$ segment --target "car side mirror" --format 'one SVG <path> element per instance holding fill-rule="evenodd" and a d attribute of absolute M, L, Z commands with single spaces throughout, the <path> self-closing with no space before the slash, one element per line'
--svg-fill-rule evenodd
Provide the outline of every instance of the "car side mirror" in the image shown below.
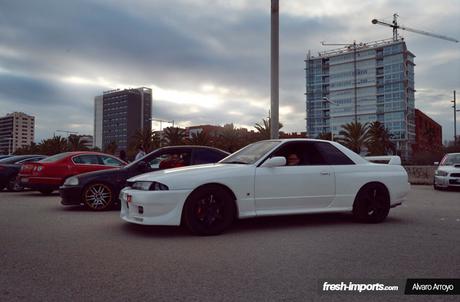
<path fill-rule="evenodd" d="M 144 161 L 140 161 L 137 165 L 137 169 L 142 172 L 144 172 L 148 171 L 148 166 L 146 162 Z"/>
<path fill-rule="evenodd" d="M 282 156 L 276 156 L 266 160 L 261 166 L 262 167 L 276 167 L 285 166 L 286 164 L 286 158 Z"/>
<path fill-rule="evenodd" d="M 439 165 L 439 162 L 434 162 L 434 165 L 437 166 Z"/>

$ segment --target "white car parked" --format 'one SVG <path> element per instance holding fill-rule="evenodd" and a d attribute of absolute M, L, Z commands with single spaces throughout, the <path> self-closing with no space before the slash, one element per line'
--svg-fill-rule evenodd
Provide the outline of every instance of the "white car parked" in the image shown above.
<path fill-rule="evenodd" d="M 269 215 L 276 215 L 329 212 L 352 212 L 359 221 L 368 222 L 382 222 L 387 216 L 390 208 L 399 205 L 404 201 L 409 190 L 407 171 L 400 165 L 371 163 L 340 144 L 328 141 L 308 139 L 290 139 L 288 140 L 269 140 L 253 143 L 232 154 L 216 164 L 179 168 L 150 173 L 134 177 L 128 180 L 128 187 L 124 188 L 120 194 L 121 206 L 121 218 L 132 223 L 150 225 L 179 225 L 183 222 L 194 234 L 207 235 L 219 234 L 229 227 L 235 219 Z"/>
<path fill-rule="evenodd" d="M 435 172 L 434 181 L 434 189 L 439 190 L 443 188 L 454 187 L 460 187 L 460 153 L 450 153 L 445 155 Z"/>

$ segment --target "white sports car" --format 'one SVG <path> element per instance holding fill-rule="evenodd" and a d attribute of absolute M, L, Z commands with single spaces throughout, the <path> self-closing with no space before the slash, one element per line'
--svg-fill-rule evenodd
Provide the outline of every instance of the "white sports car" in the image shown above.
<path fill-rule="evenodd" d="M 460 187 L 460 153 L 450 153 L 445 155 L 435 172 L 434 181 L 434 189 L 439 190 L 443 188 L 456 187 Z"/>
<path fill-rule="evenodd" d="M 269 215 L 276 215 L 329 212 L 352 212 L 359 221 L 368 222 L 382 222 L 387 216 L 390 208 L 401 204 L 405 199 L 410 187 L 405 169 L 393 157 L 389 164 L 379 164 L 371 163 L 340 144 L 328 141 L 308 139 L 290 139 L 286 140 L 269 140 L 252 143 L 215 164 L 201 165 L 153 172 L 134 177 L 128 180 L 128 185 L 120 192 L 121 208 L 120 218 L 132 223 L 150 225 L 179 225 L 183 222 L 194 234 L 207 235 L 219 234 L 229 227 L 235 219 Z"/>

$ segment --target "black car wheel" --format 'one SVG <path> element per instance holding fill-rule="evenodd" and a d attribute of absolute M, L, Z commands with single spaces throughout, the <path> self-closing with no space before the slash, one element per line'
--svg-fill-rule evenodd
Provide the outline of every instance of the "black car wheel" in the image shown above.
<path fill-rule="evenodd" d="M 185 225 L 195 234 L 200 235 L 216 235 L 221 233 L 231 225 L 235 217 L 236 209 L 234 201 L 231 195 L 219 186 L 210 185 L 199 189 L 191 194 L 185 203 L 183 216 Z"/>
<path fill-rule="evenodd" d="M 4 191 L 2 190 L 6 187 L 4 185 L 0 185 L 0 191 Z"/>
<path fill-rule="evenodd" d="M 17 192 L 21 191 L 25 188 L 15 179 L 11 179 L 7 186 L 7 190 L 15 192 Z"/>
<path fill-rule="evenodd" d="M 86 206 L 90 209 L 96 211 L 101 211 L 109 209 L 112 206 L 114 198 L 113 197 L 113 192 L 112 188 L 105 184 L 101 183 L 94 183 L 89 185 L 84 189 L 83 194 L 83 201 Z"/>
<path fill-rule="evenodd" d="M 382 222 L 388 215 L 390 207 L 390 201 L 387 190 L 383 185 L 375 184 L 370 184 L 361 189 L 356 198 L 355 202 L 353 206 L 353 213 L 356 219 L 361 222 L 374 223 Z"/>

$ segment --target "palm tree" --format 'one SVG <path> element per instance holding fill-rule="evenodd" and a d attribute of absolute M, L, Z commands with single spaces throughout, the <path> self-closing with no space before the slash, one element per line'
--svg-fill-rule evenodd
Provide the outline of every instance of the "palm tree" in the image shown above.
<path fill-rule="evenodd" d="M 68 144 L 67 139 L 60 136 L 54 136 L 53 138 L 47 139 L 42 140 L 42 141 L 39 145 L 39 149 L 41 154 L 48 155 L 52 155 L 68 151 Z"/>
<path fill-rule="evenodd" d="M 188 139 L 188 143 L 192 145 L 203 145 L 207 146 L 211 145 L 212 142 L 210 137 L 209 137 L 205 131 L 201 131 L 201 132 L 191 134 L 191 138 Z"/>
<path fill-rule="evenodd" d="M 332 141 L 332 133 L 330 132 L 322 132 L 324 133 L 320 133 L 317 137 L 317 139 L 328 140 Z"/>
<path fill-rule="evenodd" d="M 366 144 L 370 155 L 372 156 L 385 155 L 392 151 L 393 155 L 396 151 L 395 144 L 391 140 L 392 136 L 384 126 L 383 124 L 378 121 L 374 121 L 369 125 L 368 132 L 368 140 Z"/>
<path fill-rule="evenodd" d="M 344 129 L 339 132 L 340 136 L 337 141 L 344 145 L 355 152 L 359 154 L 363 146 L 365 146 L 368 139 L 367 128 L 368 130 L 368 125 L 366 122 L 364 125 L 358 122 L 353 121 L 353 122 L 346 124 L 341 127 Z"/>
<path fill-rule="evenodd" d="M 261 137 L 261 139 L 270 139 L 271 137 L 271 128 L 270 119 L 262 119 L 262 123 L 255 123 L 255 126 L 254 126 L 259 133 Z M 278 130 L 282 128 L 283 126 L 283 124 L 281 123 L 277 124 L 279 125 Z"/>
<path fill-rule="evenodd" d="M 238 129 L 234 127 L 233 123 L 229 124 L 224 125 L 223 129 L 220 134 L 218 138 L 217 147 L 232 153 L 241 148 L 244 143 L 245 142 L 242 142 L 240 131 L 238 131 Z"/>
<path fill-rule="evenodd" d="M 130 140 L 130 149 L 136 150 L 141 146 L 143 146 L 146 153 L 148 153 L 152 151 L 160 146 L 160 140 L 159 135 L 148 128 L 143 128 L 145 129 L 141 129 L 137 130 Z"/>
<path fill-rule="evenodd" d="M 185 140 L 185 130 L 181 128 L 175 127 L 168 127 L 163 130 L 163 140 L 166 146 L 167 145 L 183 145 Z"/>
<path fill-rule="evenodd" d="M 74 135 L 70 135 L 67 140 L 68 142 L 68 149 L 71 151 L 83 151 L 88 150 L 83 141 L 81 140 L 81 136 Z"/>

